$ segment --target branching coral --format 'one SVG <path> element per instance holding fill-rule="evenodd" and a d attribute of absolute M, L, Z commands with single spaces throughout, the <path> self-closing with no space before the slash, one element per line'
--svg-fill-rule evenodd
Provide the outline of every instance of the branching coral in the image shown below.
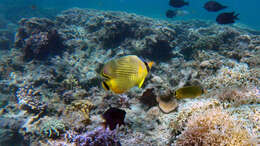
<path fill-rule="evenodd" d="M 175 118 L 174 118 L 170 121 L 169 126 L 172 130 L 172 134 L 175 135 L 179 133 L 179 132 L 183 130 L 186 125 L 187 122 L 190 117 L 196 113 L 198 113 L 204 111 L 209 110 L 213 108 L 218 107 L 220 106 L 220 102 L 217 100 L 213 99 L 207 100 L 202 99 L 200 100 L 192 101 L 188 102 L 184 105 L 180 107 L 179 111 Z"/>
<path fill-rule="evenodd" d="M 38 113 L 44 112 L 47 108 L 47 104 L 41 101 L 40 92 L 31 87 L 25 86 L 26 87 L 22 87 L 17 90 L 16 95 L 18 102 L 20 108 L 29 112 Z"/>
<path fill-rule="evenodd" d="M 244 128 L 242 127 L 241 123 L 239 123 L 235 120 L 228 114 L 224 112 L 219 108 L 215 108 L 210 110 L 195 114 L 188 120 L 187 126 L 185 130 L 177 137 L 176 145 L 181 146 L 196 145 L 200 145 L 204 146 L 205 145 L 228 146 L 251 145 L 250 141 L 251 137 L 249 132 Z"/>

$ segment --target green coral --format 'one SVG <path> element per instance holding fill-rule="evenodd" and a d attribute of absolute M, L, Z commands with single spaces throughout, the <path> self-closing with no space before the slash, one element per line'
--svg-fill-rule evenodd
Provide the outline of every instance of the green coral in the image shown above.
<path fill-rule="evenodd" d="M 52 137 L 57 137 L 61 135 L 59 134 L 65 131 L 65 126 L 63 122 L 59 120 L 53 118 L 49 118 L 48 120 L 43 123 L 41 129 L 40 128 L 41 133 L 42 133 L 46 136 L 50 137 L 54 138 Z"/>

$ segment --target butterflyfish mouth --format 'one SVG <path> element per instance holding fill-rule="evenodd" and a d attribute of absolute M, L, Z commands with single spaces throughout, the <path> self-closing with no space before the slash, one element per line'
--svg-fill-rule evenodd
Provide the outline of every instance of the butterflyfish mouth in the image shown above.
<path fill-rule="evenodd" d="M 103 81 L 102 84 L 103 88 L 105 88 L 105 90 L 110 90 L 110 89 L 106 82 Z"/>

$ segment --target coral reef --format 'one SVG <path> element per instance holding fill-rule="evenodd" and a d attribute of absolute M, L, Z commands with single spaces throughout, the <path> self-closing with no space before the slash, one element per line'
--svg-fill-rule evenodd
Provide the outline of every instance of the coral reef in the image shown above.
<path fill-rule="evenodd" d="M 53 118 L 45 117 L 41 119 L 43 123 L 42 124 L 40 128 L 40 132 L 44 134 L 45 136 L 50 137 L 58 137 L 62 134 L 61 133 L 66 131 L 64 123 L 60 120 L 55 119 Z"/>
<path fill-rule="evenodd" d="M 71 105 L 67 106 L 67 107 L 64 114 L 67 116 L 71 115 L 72 114 L 76 114 L 73 112 L 79 112 L 84 116 L 80 116 L 76 119 L 80 119 L 83 124 L 89 124 L 90 122 L 90 112 L 94 107 L 94 106 L 90 101 L 86 100 L 76 100 L 71 103 Z M 81 117 L 83 118 L 78 118 Z"/>
<path fill-rule="evenodd" d="M 178 109 L 179 111 L 176 116 L 173 117 L 175 118 L 172 118 L 169 124 L 169 126 L 172 130 L 172 134 L 175 135 L 176 135 L 183 130 L 186 125 L 187 122 L 190 117 L 196 113 L 198 113 L 209 110 L 213 108 L 217 108 L 220 107 L 221 104 L 220 101 L 213 99 L 206 99 L 208 100 L 202 99 L 204 100 L 200 100 L 192 101 L 188 102 L 183 105 Z"/>
<path fill-rule="evenodd" d="M 140 16 L 133 14 L 129 14 L 122 12 L 106 12 L 94 10 L 84 10 L 75 8 L 63 12 L 61 15 L 57 16 L 57 24 L 61 26 L 60 32 L 62 33 L 66 41 L 66 44 L 75 48 L 81 48 L 79 41 L 84 42 L 89 46 L 96 43 L 98 48 L 116 48 L 112 50 L 115 52 L 119 49 L 123 48 L 137 54 L 144 55 L 152 60 L 166 60 L 170 59 L 172 55 L 171 50 L 175 47 L 174 41 L 175 31 L 171 28 L 166 26 L 162 26 L 160 23 L 149 18 Z"/>
<path fill-rule="evenodd" d="M 0 46 L 1 50 L 6 49 L 10 49 L 14 40 L 14 32 L 11 31 L 7 29 L 2 29 L 4 30 L 0 30 Z"/>
<path fill-rule="evenodd" d="M 178 105 L 177 100 L 174 96 L 175 95 L 171 92 L 173 91 L 167 90 L 165 92 L 160 94 L 156 99 L 161 110 L 165 113 L 169 113 L 176 109 Z"/>
<path fill-rule="evenodd" d="M 250 138 L 251 140 L 251 135 L 247 129 L 243 128 L 242 124 L 235 121 L 229 114 L 224 112 L 221 109 L 218 108 L 205 111 L 201 113 L 194 114 L 188 121 L 187 124 L 187 128 L 178 136 L 177 137 L 176 145 L 181 145 L 179 146 L 186 145 L 231 145 L 229 146 L 236 145 L 250 145 L 251 143 Z"/>
<path fill-rule="evenodd" d="M 17 131 L 21 128 L 24 123 L 24 120 L 22 119 L 14 118 L 4 117 L 0 117 L 0 128 L 8 129 L 12 130 L 16 130 Z"/>
<path fill-rule="evenodd" d="M 47 108 L 47 104 L 41 101 L 41 99 L 39 91 L 35 90 L 31 87 L 27 86 L 23 87 L 22 87 L 17 90 L 16 94 L 18 102 L 20 108 L 29 112 L 36 113 L 40 113 L 45 112 Z"/>
<path fill-rule="evenodd" d="M 218 144 L 236 144 L 248 141 L 250 137 L 259 136 L 259 87 L 260 83 L 259 54 L 260 37 L 255 32 L 242 29 L 236 26 L 225 26 L 206 21 L 195 20 L 175 21 L 164 21 L 122 12 L 107 11 L 73 8 L 62 12 L 53 19 L 39 18 L 25 18 L 20 21 L 15 42 L 15 48 L 7 49 L 13 46 L 9 32 L 0 32 L 0 44 L 3 39 L 3 45 L 5 49 L 0 50 L 1 54 L 0 61 L 0 100 L 1 110 L 0 127 L 4 128 L 3 135 L 7 138 L 0 141 L 9 143 L 12 136 L 23 137 L 17 141 L 26 145 L 129 145 L 161 145 Z M 155 64 L 142 88 L 134 88 L 121 96 L 106 92 L 101 88 L 99 72 L 101 66 L 110 59 L 129 54 L 135 54 L 147 60 L 155 61 Z M 105 111 L 112 107 L 125 111 L 124 126 L 113 130 L 98 127 L 105 122 L 102 116 Z M 176 100 L 172 91 L 187 85 L 198 85 L 203 87 L 209 92 L 195 99 L 182 99 Z M 9 31 L 10 24 L 2 23 Z M 14 119 L 19 121 L 14 124 Z M 11 145 L 17 145 L 14 141 Z"/>
<path fill-rule="evenodd" d="M 60 35 L 54 27 L 55 24 L 50 20 L 48 19 L 33 18 L 29 19 L 23 19 L 18 23 L 20 23 L 20 27 L 18 32 L 16 36 L 16 41 L 15 43 L 16 47 L 20 48 L 23 50 L 24 58 L 25 60 L 38 59 L 44 59 L 50 55 L 51 54 L 59 54 L 64 49 L 63 40 Z"/>
<path fill-rule="evenodd" d="M 73 139 L 74 142 L 78 144 L 76 145 L 82 146 L 86 145 L 93 146 L 110 145 L 117 146 L 121 146 L 117 129 L 112 130 L 112 131 L 108 128 L 104 129 L 103 127 L 97 127 L 95 130 L 85 133 L 84 134 L 75 136 Z"/>
<path fill-rule="evenodd" d="M 203 81 L 205 86 L 208 88 L 218 88 L 235 87 L 244 87 L 252 85 L 256 85 L 259 84 L 259 80 L 255 77 L 248 67 L 248 65 L 246 64 L 240 64 L 236 62 L 232 61 L 230 63 L 231 67 L 225 66 L 221 67 L 216 76 L 210 77 L 209 77 Z"/>
<path fill-rule="evenodd" d="M 255 87 L 249 87 L 245 88 L 228 88 L 221 90 L 223 91 L 218 91 L 217 97 L 223 102 L 229 102 L 236 106 L 242 105 L 245 104 L 260 103 L 260 94 L 259 89 L 258 89 Z"/>
<path fill-rule="evenodd" d="M 147 89 L 143 92 L 141 97 L 139 97 L 141 103 L 143 103 L 143 104 L 148 106 L 149 108 L 157 105 L 157 103 L 156 99 L 157 95 L 155 93 L 155 89 L 153 88 L 149 88 Z"/>

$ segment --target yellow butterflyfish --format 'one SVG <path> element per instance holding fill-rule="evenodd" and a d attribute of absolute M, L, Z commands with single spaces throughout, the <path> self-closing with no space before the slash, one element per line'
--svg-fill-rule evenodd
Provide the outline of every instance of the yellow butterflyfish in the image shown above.
<path fill-rule="evenodd" d="M 128 55 L 118 58 L 119 59 L 114 59 L 106 63 L 103 67 L 101 71 L 101 75 L 104 79 L 102 82 L 102 87 L 106 90 L 110 90 L 115 93 L 120 94 L 125 92 L 131 89 L 133 87 L 137 85 L 140 89 L 146 77 L 150 71 L 152 66 L 154 62 L 146 62 L 134 55 Z"/>
<path fill-rule="evenodd" d="M 198 86 L 186 86 L 181 88 L 180 88 L 175 91 L 175 94 L 176 98 L 180 99 L 185 98 L 193 98 L 197 97 L 201 95 L 205 92 L 202 87 Z"/>

